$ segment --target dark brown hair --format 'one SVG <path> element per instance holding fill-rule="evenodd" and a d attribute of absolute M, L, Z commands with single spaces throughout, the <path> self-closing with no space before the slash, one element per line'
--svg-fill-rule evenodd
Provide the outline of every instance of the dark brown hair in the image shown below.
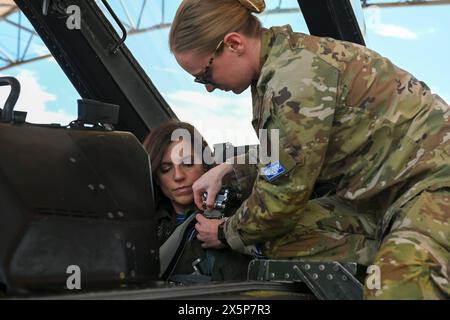
<path fill-rule="evenodd" d="M 156 173 L 161 164 L 164 154 L 166 150 L 172 142 L 172 135 L 176 130 L 183 129 L 187 130 L 189 132 L 191 139 L 191 145 L 195 146 L 195 139 L 202 139 L 197 141 L 197 143 L 201 143 L 202 147 L 202 157 L 204 152 L 207 147 L 209 152 L 209 147 L 200 133 L 191 124 L 184 122 L 178 122 L 173 120 L 163 124 L 155 129 L 152 129 L 149 135 L 142 144 L 150 157 L 152 174 L 155 179 Z"/>

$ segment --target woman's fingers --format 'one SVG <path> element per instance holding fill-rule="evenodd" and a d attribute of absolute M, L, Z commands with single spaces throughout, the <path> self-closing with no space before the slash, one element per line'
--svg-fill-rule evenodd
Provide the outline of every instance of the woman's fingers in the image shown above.
<path fill-rule="evenodd" d="M 207 199 L 206 203 L 207 205 L 207 209 L 210 211 L 214 210 L 214 206 L 217 195 L 218 194 L 222 186 L 220 182 L 220 184 L 211 185 L 207 190 Z"/>
<path fill-rule="evenodd" d="M 222 243 L 218 239 L 217 235 L 217 231 L 218 225 L 224 221 L 222 220 L 213 220 L 205 218 L 203 215 L 197 215 L 196 218 L 198 222 L 195 227 L 198 232 L 197 239 L 202 242 L 202 248 L 207 249 L 220 249 L 224 247 Z"/>
<path fill-rule="evenodd" d="M 192 190 L 193 188 L 194 199 L 196 206 L 201 210 L 203 210 L 203 194 L 206 192 L 207 188 L 207 174 L 209 173 L 206 173 L 196 181 L 193 185 Z"/>
<path fill-rule="evenodd" d="M 205 192 L 208 194 L 206 202 L 207 208 L 210 211 L 214 209 L 214 205 L 215 199 L 222 186 L 222 177 L 219 171 L 214 170 L 216 169 L 211 169 L 196 181 L 193 185 L 194 200 L 197 207 L 201 210 L 203 210 L 203 196 Z"/>
<path fill-rule="evenodd" d="M 193 186 L 194 201 L 196 206 L 201 210 L 203 210 L 203 201 L 202 192 L 198 190 L 196 190 Z"/>
<path fill-rule="evenodd" d="M 205 223 L 210 219 L 208 219 L 201 214 L 197 214 L 196 217 L 196 219 L 198 223 L 197 225 L 201 226 L 199 225 Z"/>

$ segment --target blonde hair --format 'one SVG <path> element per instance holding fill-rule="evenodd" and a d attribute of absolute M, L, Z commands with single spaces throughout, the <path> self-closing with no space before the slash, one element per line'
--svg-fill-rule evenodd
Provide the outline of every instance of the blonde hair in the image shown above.
<path fill-rule="evenodd" d="M 262 13 L 265 8 L 265 4 L 264 0 L 184 0 L 179 7 L 171 27 L 169 45 L 172 52 L 182 53 L 192 51 L 200 53 L 207 53 L 212 52 L 216 49 L 217 45 L 224 37 L 227 33 L 234 32 L 239 32 L 246 36 L 252 37 L 256 37 L 260 34 L 262 26 L 260 20 L 251 13 Z"/>

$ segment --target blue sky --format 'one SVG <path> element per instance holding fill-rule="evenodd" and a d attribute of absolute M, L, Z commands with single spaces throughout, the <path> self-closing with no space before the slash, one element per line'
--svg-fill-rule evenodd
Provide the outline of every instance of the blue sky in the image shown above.
<path fill-rule="evenodd" d="M 211 144 L 228 141 L 236 145 L 257 143 L 256 136 L 251 127 L 251 101 L 248 92 L 240 96 L 216 92 L 209 94 L 200 86 L 194 83 L 192 77 L 179 68 L 168 49 L 168 29 L 160 31 L 130 36 L 126 43 L 181 120 L 190 122 L 197 126 Z M 437 6 L 383 9 L 368 9 L 364 11 L 366 23 L 366 37 L 368 46 L 392 60 L 396 65 L 407 70 L 426 83 L 446 100 L 450 101 L 450 12 L 450 5 Z M 57 64 L 53 59 L 46 60 L 3 71 L 3 75 L 14 75 L 21 79 L 23 90 L 16 109 L 29 111 L 29 122 L 54 122 L 67 123 L 75 118 L 78 95 Z M 299 12 L 290 14 L 265 16 L 260 17 L 265 26 L 280 25 L 291 23 L 295 31 L 308 32 Z M 15 47 L 15 35 L 17 31 L 0 21 L 0 49 L 11 53 Z M 157 1 L 150 1 L 155 6 L 148 9 L 142 22 L 142 26 L 150 26 L 161 22 L 161 9 Z M 165 23 L 172 19 L 179 1 L 167 1 L 169 6 L 165 8 Z M 131 16 L 137 17 L 140 1 L 129 0 L 127 9 Z M 30 49 L 35 53 L 46 51 L 41 42 L 35 42 Z M 293 8 L 297 6 L 297 0 L 284 0 L 281 6 L 285 8 Z M 120 17 L 125 15 L 124 10 L 114 0 L 110 0 Z M 5 88 L 0 88 L 0 101 L 4 101 L 9 91 Z M 278 5 L 279 0 L 270 0 L 266 2 L 269 9 Z M 17 15 L 10 18 L 17 20 Z"/>
<path fill-rule="evenodd" d="M 450 102 L 450 4 L 440 6 L 430 6 L 406 8 L 390 8 L 375 10 L 370 9 L 365 12 L 368 29 L 368 46 L 390 59 L 398 66 L 410 72 L 420 80 L 425 82 L 437 93 Z"/>

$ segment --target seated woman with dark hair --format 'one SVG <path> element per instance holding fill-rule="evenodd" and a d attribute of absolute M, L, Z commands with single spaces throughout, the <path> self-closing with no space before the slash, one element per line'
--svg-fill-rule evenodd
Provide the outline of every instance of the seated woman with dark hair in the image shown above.
<path fill-rule="evenodd" d="M 191 215 L 200 213 L 195 205 L 192 187 L 195 181 L 211 168 L 203 162 L 203 154 L 209 147 L 197 130 L 189 123 L 171 121 L 153 130 L 143 144 L 150 157 L 152 174 L 154 181 L 156 205 L 156 210 L 158 217 L 158 238 L 161 245 L 166 242 L 175 230 L 179 226 Z M 194 273 L 203 275 L 202 279 L 219 280 L 246 280 L 247 267 L 252 257 L 240 254 L 227 249 L 219 251 L 202 249 L 201 242 L 194 237 L 186 244 L 171 275 L 189 275 Z M 201 150 L 195 150 L 194 146 L 201 146 Z"/>

